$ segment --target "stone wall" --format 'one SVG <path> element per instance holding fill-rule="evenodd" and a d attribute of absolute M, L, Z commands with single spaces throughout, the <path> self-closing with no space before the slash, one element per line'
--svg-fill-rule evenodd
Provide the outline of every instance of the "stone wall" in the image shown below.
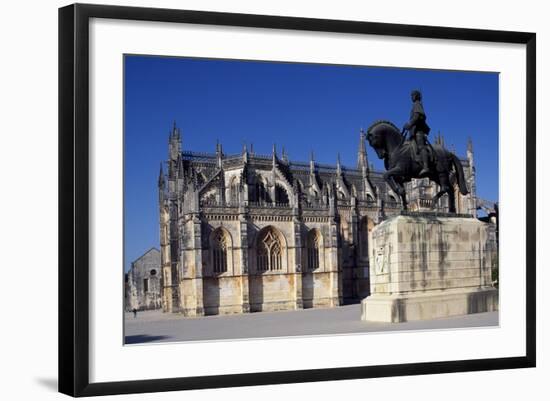
<path fill-rule="evenodd" d="M 162 307 L 161 292 L 161 263 L 160 252 L 157 248 L 152 248 L 139 258 L 132 262 L 131 267 L 126 277 L 126 309 L 129 310 L 135 309 L 139 310 L 158 309 Z"/>
<path fill-rule="evenodd" d="M 186 238 L 183 242 L 180 270 L 180 305 L 171 311 L 179 311 L 188 316 L 263 311 L 271 311 L 302 308 L 335 306 L 340 304 L 337 257 L 336 252 L 329 237 L 330 224 L 321 222 L 296 225 L 292 218 L 286 217 L 279 219 L 251 219 L 241 228 L 242 223 L 235 219 L 223 220 L 213 219 L 196 225 L 189 220 L 183 227 L 183 234 Z M 258 249 L 259 243 L 267 231 L 274 233 L 281 246 L 280 270 L 261 271 L 258 266 Z M 214 268 L 214 246 L 211 239 L 221 230 L 227 241 L 227 271 L 216 272 Z M 318 267 L 309 270 L 306 239 L 311 230 L 319 230 L 319 255 Z M 199 227 L 201 240 L 197 243 L 195 231 Z"/>
<path fill-rule="evenodd" d="M 440 218 L 399 216 L 392 219 L 392 224 L 385 222 L 379 226 L 375 232 L 373 252 L 371 262 L 375 268 L 371 281 L 373 293 L 406 293 L 418 291 L 432 291 L 444 289 L 487 286 L 491 285 L 492 246 L 489 240 L 488 225 L 472 218 Z"/>
<path fill-rule="evenodd" d="M 494 254 L 493 241 L 490 235 L 490 225 L 473 218 L 455 217 L 420 214 L 404 216 L 394 216 L 373 229 L 370 271 L 372 295 L 362 302 L 362 316 L 364 320 L 395 322 L 430 319 L 473 313 L 493 311 L 498 309 L 498 292 L 491 284 L 491 270 Z"/>

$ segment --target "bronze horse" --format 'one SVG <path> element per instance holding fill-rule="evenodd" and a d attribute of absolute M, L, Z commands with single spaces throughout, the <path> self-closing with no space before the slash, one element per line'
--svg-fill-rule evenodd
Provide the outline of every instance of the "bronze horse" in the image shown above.
<path fill-rule="evenodd" d="M 384 160 L 386 171 L 383 176 L 394 192 L 400 196 L 404 210 L 407 210 L 407 202 L 403 183 L 410 182 L 414 178 L 424 178 L 418 176 L 422 168 L 422 164 L 415 158 L 415 150 L 412 143 L 406 140 L 404 136 L 395 125 L 387 121 L 376 121 L 367 131 L 367 139 L 370 145 L 376 152 L 378 157 Z M 466 195 L 468 192 L 461 163 L 457 156 L 447 150 L 442 145 L 431 145 L 432 151 L 429 160 L 429 174 L 424 176 L 440 185 L 440 191 L 432 198 L 432 208 L 436 205 L 437 200 L 446 192 L 449 197 L 449 212 L 456 213 L 455 195 L 452 182 L 456 179 L 461 194 Z"/>

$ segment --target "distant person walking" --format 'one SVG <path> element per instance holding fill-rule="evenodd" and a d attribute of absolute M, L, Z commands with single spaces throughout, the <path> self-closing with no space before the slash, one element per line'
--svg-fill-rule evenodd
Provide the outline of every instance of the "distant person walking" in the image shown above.
<path fill-rule="evenodd" d="M 132 311 L 135 319 L 137 316 L 137 310 L 138 309 L 134 308 L 133 307 Z"/>

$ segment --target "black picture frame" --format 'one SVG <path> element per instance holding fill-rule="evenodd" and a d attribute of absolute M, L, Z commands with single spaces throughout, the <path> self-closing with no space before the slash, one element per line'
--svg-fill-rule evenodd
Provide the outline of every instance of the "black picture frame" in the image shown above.
<path fill-rule="evenodd" d="M 532 33 L 424 26 L 259 15 L 98 5 L 77 4 L 59 8 L 59 391 L 72 396 L 88 396 L 228 387 L 351 379 L 534 367 L 536 363 L 536 202 L 535 198 L 536 90 L 536 34 Z M 526 48 L 526 182 L 527 186 L 526 199 L 526 333 L 525 356 L 514 357 L 389 365 L 255 373 L 114 382 L 90 383 L 89 376 L 89 220 L 89 102 L 89 22 L 91 18 L 151 21 L 259 28 L 362 34 L 523 44 Z"/>

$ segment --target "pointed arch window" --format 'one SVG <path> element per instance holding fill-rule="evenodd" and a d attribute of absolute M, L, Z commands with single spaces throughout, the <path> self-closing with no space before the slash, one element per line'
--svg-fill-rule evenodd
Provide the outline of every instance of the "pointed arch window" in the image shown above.
<path fill-rule="evenodd" d="M 282 270 L 282 247 L 277 235 L 270 229 L 265 232 L 259 239 L 257 258 L 257 267 L 259 271 Z"/>
<path fill-rule="evenodd" d="M 259 181 L 255 183 L 254 188 L 253 201 L 260 203 L 267 203 L 271 202 L 271 198 L 263 182 Z"/>
<path fill-rule="evenodd" d="M 287 192 L 282 186 L 278 185 L 276 185 L 275 189 L 275 193 L 276 203 L 281 204 L 289 204 L 289 197 Z"/>
<path fill-rule="evenodd" d="M 227 271 L 227 258 L 228 244 L 229 242 L 226 234 L 221 230 L 217 230 L 214 236 L 213 241 L 213 269 L 214 273 L 223 273 Z"/>
<path fill-rule="evenodd" d="M 307 266 L 309 270 L 314 270 L 320 267 L 320 254 L 321 236 L 319 230 L 313 229 L 308 233 L 307 242 Z"/>
<path fill-rule="evenodd" d="M 232 206 L 235 206 L 239 204 L 239 200 L 240 188 L 239 181 L 235 176 L 231 182 L 230 189 L 230 201 Z"/>
<path fill-rule="evenodd" d="M 397 199 L 393 194 L 389 194 L 388 197 L 388 207 L 396 207 L 399 205 L 399 201 Z"/>

